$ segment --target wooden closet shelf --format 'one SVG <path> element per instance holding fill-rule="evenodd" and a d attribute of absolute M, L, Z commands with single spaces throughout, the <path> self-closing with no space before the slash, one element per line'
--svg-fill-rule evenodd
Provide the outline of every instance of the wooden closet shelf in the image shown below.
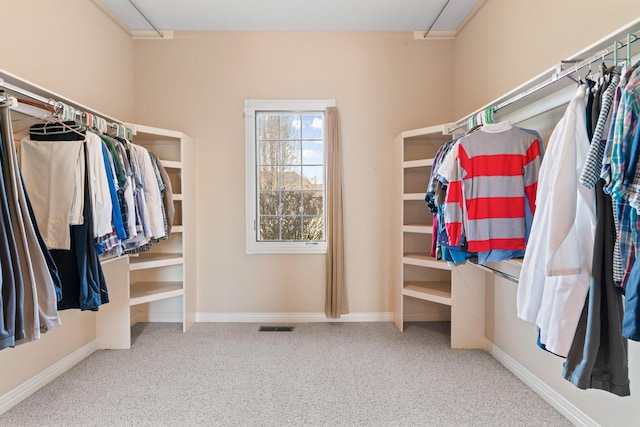
<path fill-rule="evenodd" d="M 503 261 L 504 262 L 518 267 L 522 267 L 523 262 L 523 258 L 513 258 L 515 259 L 511 259 Z"/>
<path fill-rule="evenodd" d="M 415 233 L 428 234 L 432 234 L 433 229 L 433 225 L 427 224 L 408 224 L 402 226 L 402 232 Z"/>
<path fill-rule="evenodd" d="M 167 266 L 180 265 L 184 263 L 183 254 L 168 254 L 146 253 L 135 256 L 130 256 L 130 263 L 129 270 L 133 271 Z"/>
<path fill-rule="evenodd" d="M 453 268 L 444 261 L 439 261 L 434 258 L 427 255 L 421 254 L 405 254 L 402 259 L 403 264 L 434 268 L 444 270 L 449 270 L 449 271 Z"/>
<path fill-rule="evenodd" d="M 451 286 L 450 282 L 437 282 L 415 281 L 410 282 L 405 282 L 403 288 L 402 295 L 433 302 L 450 306 L 452 305 L 451 290 Z"/>
<path fill-rule="evenodd" d="M 182 169 L 182 162 L 176 161 L 165 160 L 161 160 L 161 164 L 166 168 L 178 169 Z"/>
<path fill-rule="evenodd" d="M 137 282 L 131 284 L 130 291 L 130 306 L 171 298 L 184 295 L 183 282 Z"/>
<path fill-rule="evenodd" d="M 408 201 L 424 201 L 425 197 L 425 193 L 404 193 L 402 196 L 403 200 Z"/>
<path fill-rule="evenodd" d="M 434 159 L 430 158 L 426 159 L 414 160 L 404 161 L 402 165 L 404 169 L 415 168 L 424 168 L 433 166 Z"/>

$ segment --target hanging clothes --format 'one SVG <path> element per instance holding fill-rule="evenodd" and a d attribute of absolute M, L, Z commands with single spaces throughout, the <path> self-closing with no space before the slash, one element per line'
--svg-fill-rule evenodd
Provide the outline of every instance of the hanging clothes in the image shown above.
<path fill-rule="evenodd" d="M 443 212 L 441 206 L 443 205 L 446 195 L 446 191 L 448 183 L 439 173 L 440 167 L 459 138 L 455 138 L 445 143 L 437 150 L 430 173 L 428 186 L 425 195 L 425 201 L 429 210 L 433 215 L 432 235 L 431 256 L 436 259 L 450 262 L 454 261 L 449 258 L 445 248 L 443 255 L 443 247 L 440 242 L 440 233 L 444 231 Z"/>
<path fill-rule="evenodd" d="M 98 254 L 102 257 L 104 253 L 110 256 L 118 256 L 122 255 L 122 250 L 121 241 L 127 239 L 128 235 L 123 225 L 121 205 L 120 205 L 121 199 L 118 194 L 114 177 L 113 161 L 110 153 L 107 149 L 104 143 L 102 145 L 103 158 L 112 205 L 111 218 L 112 228 L 111 232 L 96 239 L 96 246 Z"/>
<path fill-rule="evenodd" d="M 627 341 L 622 335 L 622 319 L 623 313 L 622 294 L 613 281 L 613 252 L 615 236 L 611 199 L 603 190 L 604 183 L 601 179 L 596 185 L 597 210 L 598 214 L 594 245 L 594 259 L 592 275 L 587 300 L 580 317 L 574 338 L 563 367 L 563 377 L 581 389 L 600 389 L 622 396 L 630 396 L 630 385 L 628 369 L 628 352 Z"/>
<path fill-rule="evenodd" d="M 572 344 L 563 367 L 563 377 L 579 388 L 584 389 L 594 388 L 604 390 L 620 396 L 628 396 L 630 392 L 629 382 L 627 340 L 622 336 L 622 318 L 623 314 L 622 293 L 613 278 L 614 251 L 616 235 L 612 198 L 604 192 L 604 181 L 600 178 L 595 186 L 597 219 L 595 234 L 592 273 L 587 299 L 580 318 Z M 602 138 L 604 126 L 609 120 L 614 91 L 619 81 L 619 69 L 609 69 L 610 83 L 603 93 L 599 104 L 594 98 L 594 110 L 599 109 L 588 155 L 579 181 L 588 188 L 592 188 L 595 165 L 601 164 L 606 140 Z M 598 89 L 605 86 L 603 80 Z"/>
<path fill-rule="evenodd" d="M 89 184 L 91 205 L 91 211 L 93 226 L 92 232 L 94 238 L 97 238 L 108 235 L 113 232 L 112 219 L 113 205 L 110 190 L 110 185 L 106 170 L 102 139 L 96 134 L 90 131 L 86 133 L 85 140 L 87 180 Z"/>
<path fill-rule="evenodd" d="M 6 286 L 13 286 L 15 290 L 15 306 L 13 310 L 15 314 L 13 336 L 4 337 L 4 345 L 15 345 L 39 339 L 41 334 L 59 327 L 61 323 L 56 307 L 58 295 L 46 255 L 46 249 L 41 245 L 42 241 L 39 235 L 39 231 L 32 218 L 30 202 L 22 179 L 17 157 L 9 111 L 12 101 L 8 99 L 0 103 L 0 124 L 2 136 L 2 167 L 9 214 L 11 221 L 10 225 L 15 241 L 15 256 L 8 257 L 18 261 L 13 266 L 14 278 L 12 282 L 2 284 L 3 303 L 11 301 L 10 290 L 5 293 Z M 16 274 L 21 274 L 22 280 L 16 279 Z"/>
<path fill-rule="evenodd" d="M 23 294 L 24 284 L 22 280 L 22 273 L 17 253 L 17 246 L 11 220 L 7 191 L 8 185 L 5 179 L 4 171 L 8 169 L 8 165 L 5 161 L 4 148 L 2 141 L 3 134 L 0 132 L 0 157 L 1 161 L 0 168 L 0 264 L 1 268 L 0 317 L 0 349 L 14 346 L 16 341 L 25 338 L 23 311 Z M 0 120 L 0 126 L 4 125 Z"/>
<path fill-rule="evenodd" d="M 120 186 L 118 192 L 122 194 L 125 208 L 122 212 L 123 220 L 128 236 L 127 240 L 136 238 L 137 236 L 135 199 L 134 194 L 134 173 L 131 167 L 125 144 L 120 141 L 114 140 L 114 144 L 117 154 L 121 161 L 123 168 L 124 175 L 118 180 Z"/>
<path fill-rule="evenodd" d="M 69 249 L 71 241 L 69 225 L 83 224 L 83 204 L 85 163 L 84 158 L 84 149 L 82 141 L 68 141 L 64 144 L 54 141 L 39 141 L 25 137 L 20 144 L 20 163 L 25 184 L 31 190 L 31 199 L 38 224 L 45 242 L 49 249 Z M 50 125 L 50 132 L 55 132 L 54 128 Z M 41 127 L 45 132 L 47 124 Z"/>
<path fill-rule="evenodd" d="M 173 193 L 172 186 L 169 175 L 159 159 L 154 153 L 150 152 L 150 155 L 155 167 L 160 174 L 159 183 L 162 195 L 164 212 L 166 217 L 166 227 L 167 225 L 166 233 L 167 237 L 171 232 L 172 226 L 175 216 L 175 208 L 173 200 Z"/>
<path fill-rule="evenodd" d="M 613 273 L 616 284 L 621 287 L 624 293 L 625 307 L 623 318 L 622 335 L 629 339 L 640 340 L 640 302 L 638 296 L 640 285 L 640 266 L 638 262 L 640 255 L 640 181 L 640 170 L 637 166 L 640 155 L 639 138 L 638 134 L 640 125 L 640 61 L 622 72 L 622 76 L 616 90 L 614 101 L 612 106 L 611 121 L 602 164 L 601 175 L 605 182 L 604 191 L 612 197 L 614 208 L 614 219 L 616 223 L 616 243 Z"/>
<path fill-rule="evenodd" d="M 523 255 L 527 239 L 527 216 L 534 214 L 538 172 L 542 159 L 540 141 L 528 131 L 512 126 L 509 122 L 485 125 L 477 131 L 460 139 L 449 155 L 454 154 L 453 167 L 447 167 L 447 159 L 439 172 L 448 182 L 444 213 L 445 225 L 450 245 L 457 246 L 464 243 L 463 235 L 470 252 L 477 253 L 480 263 L 509 259 Z"/>
<path fill-rule="evenodd" d="M 85 144 L 86 138 L 85 130 L 72 131 L 68 129 L 69 124 L 59 125 L 57 130 L 53 131 L 50 124 L 39 124 L 31 127 L 29 137 L 31 141 L 39 141 L 62 145 L 77 142 L 81 143 L 82 162 L 85 166 L 80 169 L 84 172 L 81 186 L 76 185 L 74 191 L 82 191 L 83 210 L 82 214 L 83 222 L 79 225 L 65 226 L 70 228 L 70 249 L 52 249 L 51 253 L 59 270 L 60 278 L 62 282 L 62 298 L 57 305 L 58 310 L 78 308 L 82 310 L 97 310 L 100 306 L 108 301 L 107 285 L 97 255 L 94 239 L 94 213 L 98 211 L 92 206 L 96 203 L 104 203 L 105 196 L 95 197 L 91 194 L 92 184 L 103 178 L 97 176 L 95 171 L 90 171 L 87 165 L 97 168 L 101 165 L 104 173 L 104 165 L 101 159 L 94 154 L 89 154 L 88 151 L 98 150 L 102 153 L 101 145 L 93 143 L 88 150 Z M 47 194 L 46 189 L 34 184 L 32 192 L 41 194 L 44 199 L 50 200 L 52 194 Z M 111 210 L 107 214 L 101 205 L 99 214 L 102 218 L 106 217 L 110 222 Z M 68 159 L 55 158 L 59 165 L 69 164 Z M 23 158 L 28 153 L 22 152 Z M 106 188 L 102 187 L 101 192 Z M 92 157 L 91 161 L 88 156 Z"/>
<path fill-rule="evenodd" d="M 522 266 L 517 295 L 517 314 L 519 318 L 534 323 L 538 326 L 540 343 L 550 352 L 563 356 L 568 354 L 585 301 L 591 276 L 595 226 L 595 197 L 593 191 L 578 185 L 578 178 L 590 147 L 586 129 L 585 86 L 581 84 L 564 115 L 552 133 L 541 168 L 536 200 L 538 204 Z"/>
<path fill-rule="evenodd" d="M 142 179 L 142 195 L 145 201 L 146 213 L 144 220 L 148 225 L 149 231 L 148 237 L 155 239 L 160 239 L 166 237 L 166 228 L 164 222 L 164 215 L 162 211 L 162 198 L 158 182 L 149 151 L 145 148 L 139 145 L 131 144 L 131 149 L 135 150 Z"/>

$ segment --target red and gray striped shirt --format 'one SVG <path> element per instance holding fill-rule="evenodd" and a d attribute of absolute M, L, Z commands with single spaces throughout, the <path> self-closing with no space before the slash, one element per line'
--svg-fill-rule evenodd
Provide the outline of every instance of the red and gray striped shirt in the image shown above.
<path fill-rule="evenodd" d="M 540 143 L 535 136 L 506 122 L 492 125 L 486 125 L 480 130 L 461 139 L 452 154 L 456 156 L 454 166 L 448 175 L 449 183 L 445 203 L 444 213 L 446 230 L 451 245 L 460 245 L 463 232 L 466 238 L 469 252 L 481 252 L 493 250 L 521 250 L 526 248 L 527 232 L 525 222 L 526 208 L 534 214 L 538 174 L 542 159 Z"/>

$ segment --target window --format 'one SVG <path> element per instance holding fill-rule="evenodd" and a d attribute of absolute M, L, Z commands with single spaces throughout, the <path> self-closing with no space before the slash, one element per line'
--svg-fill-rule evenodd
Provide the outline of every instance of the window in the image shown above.
<path fill-rule="evenodd" d="M 331 100 L 308 101 L 292 100 L 245 100 L 246 178 L 247 232 L 246 253 L 326 253 L 325 208 L 325 109 L 336 104 Z"/>

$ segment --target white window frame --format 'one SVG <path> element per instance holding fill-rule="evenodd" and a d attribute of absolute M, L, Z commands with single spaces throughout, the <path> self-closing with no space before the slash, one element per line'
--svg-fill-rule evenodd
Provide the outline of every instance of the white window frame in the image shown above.
<path fill-rule="evenodd" d="M 246 249 L 246 254 L 323 254 L 327 252 L 326 240 L 322 242 L 308 242 L 304 241 L 296 242 L 266 242 L 257 240 L 257 203 L 258 199 L 256 169 L 256 127 L 255 122 L 256 112 L 265 111 L 325 111 L 329 107 L 335 106 L 336 102 L 332 99 L 320 100 L 289 100 L 245 99 L 244 104 L 245 132 L 245 163 Z M 323 213 L 326 227 L 326 192 L 327 184 L 325 178 L 325 196 Z M 326 131 L 325 133 L 325 167 L 326 171 Z"/>

